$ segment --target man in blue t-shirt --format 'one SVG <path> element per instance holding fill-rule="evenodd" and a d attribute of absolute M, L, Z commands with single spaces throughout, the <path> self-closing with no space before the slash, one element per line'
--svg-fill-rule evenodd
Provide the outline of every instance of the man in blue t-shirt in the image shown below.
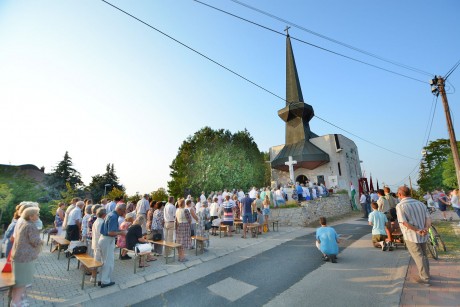
<path fill-rule="evenodd" d="M 339 240 L 338 239 L 338 235 L 333 227 L 327 227 L 327 222 L 325 217 L 320 217 L 320 221 L 321 227 L 316 230 L 316 244 L 318 248 L 323 254 L 322 260 L 327 261 L 331 260 L 332 263 L 336 263 L 337 255 L 339 250 L 338 247 Z"/>
<path fill-rule="evenodd" d="M 109 213 L 106 217 L 101 227 L 101 236 L 98 243 L 101 253 L 101 259 L 103 263 L 101 271 L 101 286 L 102 288 L 114 285 L 115 283 L 111 281 L 111 277 L 114 267 L 114 260 L 115 238 L 118 235 L 126 235 L 127 231 L 125 230 L 119 230 L 118 217 L 120 216 L 124 216 L 126 211 L 126 204 L 123 203 L 116 206 L 115 210 Z"/>
<path fill-rule="evenodd" d="M 248 193 L 247 192 L 245 196 L 241 201 L 241 210 L 243 226 L 243 233 L 242 238 L 246 238 L 246 234 L 247 226 L 248 223 L 252 223 L 252 206 L 253 200 L 250 198 Z"/>
<path fill-rule="evenodd" d="M 391 242 L 387 243 L 386 241 L 388 237 L 387 234 L 386 227 L 388 227 L 388 220 L 385 214 L 379 210 L 377 202 L 371 202 L 372 211 L 369 215 L 368 219 L 369 225 L 373 226 L 372 231 L 372 242 L 375 248 L 382 248 L 382 251 L 386 251 L 388 249 L 393 251 L 393 246 Z"/>

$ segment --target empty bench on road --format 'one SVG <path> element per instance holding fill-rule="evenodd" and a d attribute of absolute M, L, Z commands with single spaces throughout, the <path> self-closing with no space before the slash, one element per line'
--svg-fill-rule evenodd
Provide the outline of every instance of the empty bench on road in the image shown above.
<path fill-rule="evenodd" d="M 176 243 L 172 242 L 168 242 L 164 240 L 155 241 L 151 240 L 148 240 L 148 242 L 166 247 L 174 249 L 173 250 L 173 261 L 175 261 L 176 249 L 177 248 L 181 247 L 181 244 Z M 166 248 L 164 252 L 164 257 L 167 265 L 168 262 L 168 258 L 170 258 L 166 256 Z"/>
<path fill-rule="evenodd" d="M 210 239 L 200 236 L 191 236 L 192 240 L 195 240 L 197 244 L 195 249 L 196 251 L 196 255 L 198 255 L 198 251 L 199 249 L 201 253 L 203 253 L 205 249 L 204 247 L 204 243 Z"/>
<path fill-rule="evenodd" d="M 76 254 L 68 258 L 68 265 L 67 270 L 69 270 L 70 262 L 71 258 L 75 257 L 78 261 L 77 268 L 80 268 L 80 262 L 85 267 L 90 270 L 96 270 L 96 277 L 94 280 L 94 286 L 96 286 L 96 283 L 98 271 L 97 268 L 102 267 L 103 263 L 94 259 L 94 258 L 86 253 L 83 254 Z M 84 288 L 84 283 L 86 272 L 86 270 L 82 270 L 82 291 Z"/>

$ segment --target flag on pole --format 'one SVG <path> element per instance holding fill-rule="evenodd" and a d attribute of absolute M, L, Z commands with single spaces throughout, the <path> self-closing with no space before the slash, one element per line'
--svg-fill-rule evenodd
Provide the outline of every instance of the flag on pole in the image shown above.
<path fill-rule="evenodd" d="M 371 174 L 370 177 L 370 185 L 369 183 L 370 187 L 370 191 L 373 191 L 374 189 L 372 178 Z"/>
<path fill-rule="evenodd" d="M 379 184 L 377 179 L 377 185 L 376 183 L 377 189 L 378 191 L 379 189 Z"/>

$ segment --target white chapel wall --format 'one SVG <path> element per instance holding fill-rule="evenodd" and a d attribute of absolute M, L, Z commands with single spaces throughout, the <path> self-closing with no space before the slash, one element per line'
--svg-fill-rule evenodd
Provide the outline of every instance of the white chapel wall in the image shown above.
<path fill-rule="evenodd" d="M 317 182 L 318 176 L 324 176 L 324 180 L 328 188 L 341 189 L 350 190 L 350 180 L 356 189 L 358 189 L 358 178 L 362 177 L 358 149 L 353 141 L 339 134 L 338 137 L 341 150 L 337 151 L 335 141 L 334 134 L 330 134 L 310 139 L 310 142 L 329 154 L 330 162 L 319 167 L 313 170 L 303 169 L 304 168 L 296 169 L 294 173 L 296 178 L 301 175 L 305 175 L 310 181 Z M 272 169 L 272 181 L 279 185 L 286 185 L 289 181 L 289 173 L 282 171 Z M 279 145 L 270 148 L 270 160 L 272 161 L 285 145 Z M 340 164 L 340 173 L 339 170 L 339 162 Z"/>

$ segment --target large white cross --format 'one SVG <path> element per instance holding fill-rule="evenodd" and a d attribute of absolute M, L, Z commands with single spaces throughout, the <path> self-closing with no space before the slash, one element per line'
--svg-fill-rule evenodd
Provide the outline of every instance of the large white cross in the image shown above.
<path fill-rule="evenodd" d="M 289 158 L 288 162 L 285 162 L 285 165 L 288 165 L 289 169 L 290 177 L 292 183 L 295 183 L 294 172 L 294 164 L 297 164 L 297 161 L 293 160 L 291 155 Z"/>

